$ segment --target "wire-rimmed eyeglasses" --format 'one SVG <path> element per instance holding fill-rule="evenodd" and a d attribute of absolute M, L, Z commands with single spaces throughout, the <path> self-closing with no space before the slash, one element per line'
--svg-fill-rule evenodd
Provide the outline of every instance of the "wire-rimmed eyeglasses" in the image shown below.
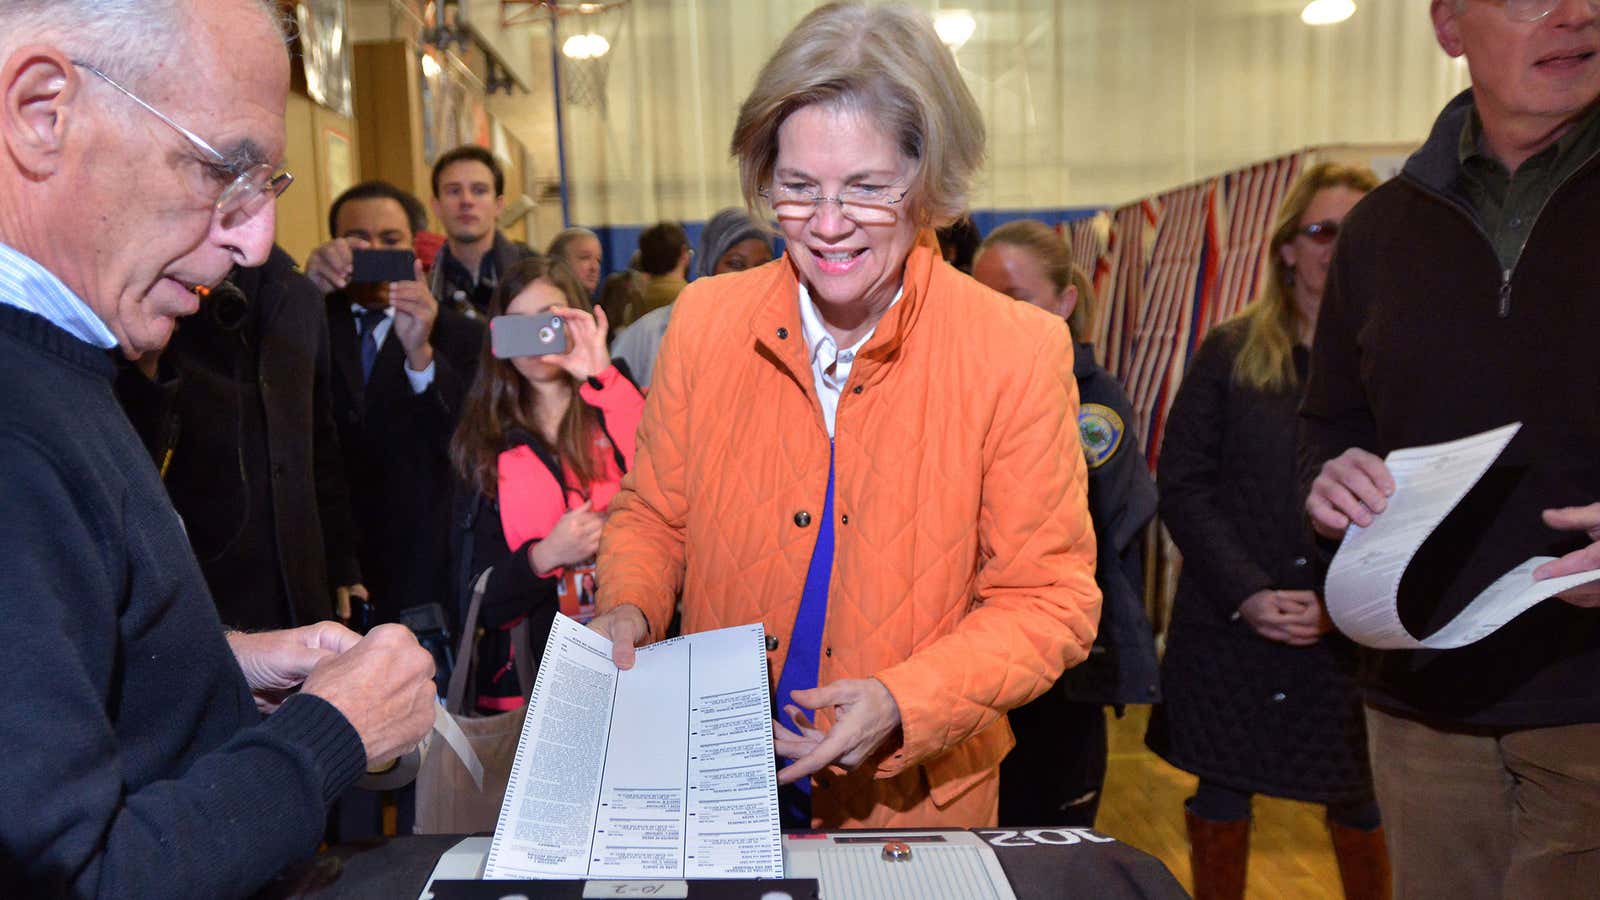
<path fill-rule="evenodd" d="M 1504 14 L 1513 21 L 1526 22 L 1537 22 L 1550 15 L 1564 0 L 1503 0 Z M 1590 11 L 1600 10 L 1600 0 L 1589 0 Z"/>
<path fill-rule="evenodd" d="M 142 99 L 92 64 L 74 59 L 73 64 L 93 74 L 176 131 L 193 144 L 204 156 L 209 164 L 221 173 L 233 176 L 233 180 L 220 194 L 214 204 L 215 211 L 225 223 L 247 220 L 284 192 L 294 182 L 294 176 L 287 171 L 276 171 L 273 166 L 265 163 L 233 163 L 206 141 L 184 127 Z"/>
<path fill-rule="evenodd" d="M 823 195 L 819 187 L 813 184 L 791 184 L 781 183 L 759 190 L 758 194 L 770 204 L 778 219 L 809 219 L 823 203 L 832 202 L 840 207 L 841 214 L 860 225 L 893 223 L 898 215 L 898 205 L 908 195 L 908 190 L 860 186 L 845 188 L 833 197 Z"/>

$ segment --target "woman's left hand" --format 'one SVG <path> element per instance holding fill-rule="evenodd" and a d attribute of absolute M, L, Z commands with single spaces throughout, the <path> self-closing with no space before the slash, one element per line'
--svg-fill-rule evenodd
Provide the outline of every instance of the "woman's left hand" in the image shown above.
<path fill-rule="evenodd" d="M 562 319 L 568 333 L 568 353 L 546 356 L 545 361 L 558 366 L 579 381 L 598 375 L 612 365 L 607 345 L 608 325 L 604 311 L 597 307 L 592 315 L 584 310 L 568 307 L 553 307 L 549 311 Z"/>
<path fill-rule="evenodd" d="M 811 710 L 832 706 L 836 711 L 833 728 L 828 732 L 815 727 L 804 713 L 793 704 L 784 707 L 801 731 L 798 735 L 774 721 L 774 742 L 776 755 L 794 761 L 778 773 L 778 783 L 788 784 L 813 774 L 834 763 L 849 770 L 859 765 L 880 746 L 901 723 L 900 713 L 894 697 L 883 683 L 874 678 L 840 680 L 817 688 L 794 692 L 791 699 Z"/>

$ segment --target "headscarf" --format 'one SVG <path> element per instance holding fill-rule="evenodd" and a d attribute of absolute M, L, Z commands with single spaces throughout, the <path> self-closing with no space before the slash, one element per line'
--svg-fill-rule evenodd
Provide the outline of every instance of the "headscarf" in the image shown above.
<path fill-rule="evenodd" d="M 719 259 L 733 246 L 743 241 L 754 238 L 770 242 L 770 233 L 762 223 L 743 208 L 731 207 L 719 211 L 709 220 L 701 235 L 701 253 L 698 266 L 698 275 L 703 277 L 712 275 Z"/>

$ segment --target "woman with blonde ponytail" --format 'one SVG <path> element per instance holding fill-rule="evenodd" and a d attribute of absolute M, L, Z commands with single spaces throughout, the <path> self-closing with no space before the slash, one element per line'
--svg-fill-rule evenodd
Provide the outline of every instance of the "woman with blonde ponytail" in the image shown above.
<path fill-rule="evenodd" d="M 1296 469 L 1297 410 L 1309 361 L 1309 348 L 1341 221 L 1377 181 L 1367 168 L 1326 163 L 1311 167 L 1292 186 L 1275 219 L 1261 294 L 1238 317 L 1215 328 L 1202 343 L 1169 413 L 1158 469 L 1161 515 L 1184 559 L 1161 676 L 1163 701 L 1153 714 L 1147 741 L 1162 758 L 1200 778 L 1198 791 L 1185 804 L 1196 898 L 1240 898 L 1245 884 L 1252 796 L 1259 793 L 1324 804 L 1347 898 L 1389 897 L 1389 872 L 1367 756 L 1354 646 L 1332 630 L 1315 589 L 1313 538 L 1301 510 Z"/>
<path fill-rule="evenodd" d="M 1078 432 L 1088 472 L 1087 500 L 1097 547 L 1095 579 L 1103 597 L 1100 626 L 1088 660 L 1064 673 L 1049 692 L 1007 715 L 1018 744 L 1001 765 L 999 824 L 1023 826 L 1045 823 L 1093 828 L 1100 803 L 1108 759 L 1107 706 L 1120 716 L 1125 705 L 1155 703 L 1157 666 L 1153 635 L 1143 604 L 1143 534 L 1156 512 L 1156 491 L 1134 423 L 1133 408 L 1117 379 L 1096 362 L 1092 343 L 1095 300 L 1091 284 L 1057 231 L 1040 221 L 1023 219 L 1000 225 L 987 236 L 974 258 L 973 277 L 990 288 L 1066 319 L 1074 345 L 1073 373 L 1079 392 Z"/>

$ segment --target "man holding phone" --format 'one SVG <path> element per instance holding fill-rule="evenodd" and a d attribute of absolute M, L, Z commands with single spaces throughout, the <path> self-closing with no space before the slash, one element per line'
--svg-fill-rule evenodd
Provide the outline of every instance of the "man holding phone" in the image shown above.
<path fill-rule="evenodd" d="M 450 476 L 447 451 L 484 337 L 483 325 L 437 303 L 414 256 L 415 222 L 423 208 L 417 199 L 389 183 L 374 181 L 355 185 L 334 201 L 328 219 L 334 239 L 309 254 L 305 273 L 324 291 L 332 347 L 334 404 L 356 524 L 358 553 L 371 598 L 373 622 L 395 621 L 405 608 L 436 602 L 448 595 L 447 543 Z"/>

